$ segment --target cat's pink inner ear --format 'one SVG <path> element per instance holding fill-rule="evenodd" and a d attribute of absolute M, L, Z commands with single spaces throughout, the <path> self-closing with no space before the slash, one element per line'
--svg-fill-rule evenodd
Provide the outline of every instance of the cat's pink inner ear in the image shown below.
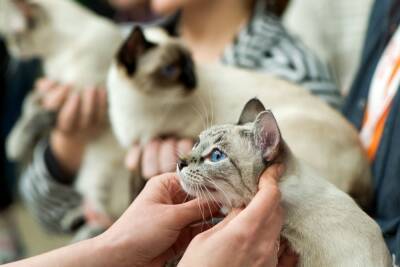
<path fill-rule="evenodd" d="M 32 4 L 25 0 L 13 0 L 13 2 L 17 8 L 21 11 L 22 15 L 23 15 L 27 18 L 31 18 L 32 17 L 34 12 L 34 8 L 33 4 Z"/>
<path fill-rule="evenodd" d="M 271 111 L 264 111 L 258 115 L 255 121 L 254 128 L 254 132 L 255 142 L 257 146 L 262 150 L 263 159 L 269 162 L 276 158 L 278 156 L 281 140 L 282 140 L 280 131 L 276 120 L 274 116 Z"/>

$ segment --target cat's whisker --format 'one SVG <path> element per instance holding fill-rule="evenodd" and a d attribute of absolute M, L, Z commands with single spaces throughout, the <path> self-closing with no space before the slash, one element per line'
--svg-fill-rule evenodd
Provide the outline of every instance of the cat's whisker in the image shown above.
<path fill-rule="evenodd" d="M 192 106 L 191 106 L 196 112 L 199 117 L 203 127 L 206 126 L 206 117 L 203 116 L 201 112 L 202 111 L 199 111 L 194 105 Z"/>
<path fill-rule="evenodd" d="M 222 207 L 216 200 L 213 195 L 206 186 L 205 188 L 204 186 L 205 190 L 205 191 L 208 195 L 210 200 L 214 202 L 219 208 L 220 209 L 222 209 Z"/>
<path fill-rule="evenodd" d="M 207 129 L 208 127 L 208 117 L 209 119 L 208 110 L 206 104 L 204 103 L 202 98 L 199 96 L 197 96 L 202 109 L 203 109 L 205 118 L 204 123 L 205 121 L 205 128 L 203 129 Z"/>
<path fill-rule="evenodd" d="M 198 205 L 202 216 L 202 220 L 203 222 L 205 221 L 205 217 L 204 212 L 201 205 L 200 200 L 202 197 L 201 193 L 199 189 L 199 186 L 196 182 L 195 185 L 195 189 L 196 187 L 195 191 L 197 196 Z"/>
<path fill-rule="evenodd" d="M 206 195 L 210 195 L 205 193 L 209 192 L 208 191 L 207 187 L 203 185 L 201 185 L 201 188 L 204 188 L 204 192 L 203 190 L 204 193 L 207 205 L 210 212 L 210 215 L 212 215 L 212 211 L 209 203 L 209 200 L 212 200 Z"/>
<path fill-rule="evenodd" d="M 207 177 L 204 178 L 208 181 L 214 186 L 221 192 L 228 203 L 226 203 L 230 206 L 232 206 L 231 200 L 228 197 L 226 192 L 219 186 L 218 185 L 216 182 L 211 179 Z"/>

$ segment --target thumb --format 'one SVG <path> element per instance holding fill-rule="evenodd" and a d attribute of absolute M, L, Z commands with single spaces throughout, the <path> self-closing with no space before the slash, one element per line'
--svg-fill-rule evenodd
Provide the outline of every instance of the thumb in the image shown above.
<path fill-rule="evenodd" d="M 241 209 L 233 209 L 223 220 L 210 229 L 204 232 L 204 233 L 211 232 L 219 231 L 221 230 L 229 224 L 232 220 L 238 216 L 238 214 L 243 210 Z"/>
<path fill-rule="evenodd" d="M 197 222 L 201 221 L 205 221 L 209 218 L 214 214 L 216 214 L 219 210 L 218 204 L 207 200 L 197 199 L 192 200 L 175 206 L 177 209 L 176 221 L 182 228 Z"/>

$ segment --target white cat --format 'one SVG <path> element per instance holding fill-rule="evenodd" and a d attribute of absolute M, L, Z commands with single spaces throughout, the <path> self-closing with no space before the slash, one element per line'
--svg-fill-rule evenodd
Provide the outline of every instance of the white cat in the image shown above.
<path fill-rule="evenodd" d="M 0 0 L 0 32 L 5 38 L 8 48 L 12 55 L 18 58 L 40 57 L 43 61 L 45 77 L 63 84 L 69 84 L 74 86 L 74 90 L 78 92 L 89 86 L 97 86 L 104 87 L 109 66 L 115 53 L 123 41 L 123 37 L 118 27 L 111 22 L 96 15 L 70 0 Z M 77 186 L 84 196 L 97 211 L 105 213 L 110 216 L 117 217 L 124 211 L 131 201 L 130 184 L 130 173 L 123 166 L 125 152 L 120 147 L 108 125 L 101 135 L 87 146 L 84 158 L 77 182 Z M 7 154 L 11 159 L 18 160 L 26 156 L 32 149 L 38 137 L 36 134 L 42 134 L 50 125 L 51 120 L 48 112 L 43 109 L 40 104 L 41 96 L 34 91 L 25 101 L 23 115 L 17 123 L 7 141 Z"/>
<path fill-rule="evenodd" d="M 118 53 L 117 57 L 110 70 L 108 81 L 110 116 L 113 129 L 120 143 L 126 148 L 135 142 L 144 143 L 157 136 L 173 134 L 182 137 L 196 137 L 200 131 L 214 124 L 234 122 L 240 113 L 241 109 L 248 100 L 254 97 L 259 98 L 268 108 L 273 110 L 287 142 L 296 156 L 306 162 L 339 188 L 350 194 L 362 205 L 367 205 L 371 192 L 371 179 L 368 162 L 359 141 L 357 131 L 337 112 L 305 90 L 292 84 L 267 75 L 220 65 L 194 65 L 187 49 L 177 41 L 157 33 L 145 31 L 145 36 L 140 28 L 135 28 Z"/>
<path fill-rule="evenodd" d="M 303 162 L 294 157 L 281 134 L 277 123 L 272 113 L 265 110 L 261 102 L 256 99 L 251 99 L 246 105 L 237 125 L 227 124 L 214 126 L 202 132 L 199 137 L 199 141 L 188 156 L 180 160 L 177 170 L 183 188 L 190 195 L 220 202 L 228 209 L 243 207 L 249 203 L 258 190 L 258 181 L 262 172 L 271 165 L 278 162 L 284 164 L 286 170 L 279 182 L 285 216 L 281 235 L 288 240 L 293 250 L 299 254 L 299 267 L 392 267 L 392 260 L 384 241 L 379 226 L 367 214 L 363 212 L 349 196 L 332 185 L 315 172 Z"/>

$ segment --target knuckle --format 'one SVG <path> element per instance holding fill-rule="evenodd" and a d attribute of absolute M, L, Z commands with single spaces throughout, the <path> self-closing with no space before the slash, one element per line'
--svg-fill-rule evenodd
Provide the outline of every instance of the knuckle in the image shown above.
<path fill-rule="evenodd" d="M 274 184 L 271 184 L 270 189 L 270 194 L 273 198 L 277 200 L 281 200 L 282 194 L 281 196 L 281 192 L 277 184 L 276 183 L 272 183 Z"/>

